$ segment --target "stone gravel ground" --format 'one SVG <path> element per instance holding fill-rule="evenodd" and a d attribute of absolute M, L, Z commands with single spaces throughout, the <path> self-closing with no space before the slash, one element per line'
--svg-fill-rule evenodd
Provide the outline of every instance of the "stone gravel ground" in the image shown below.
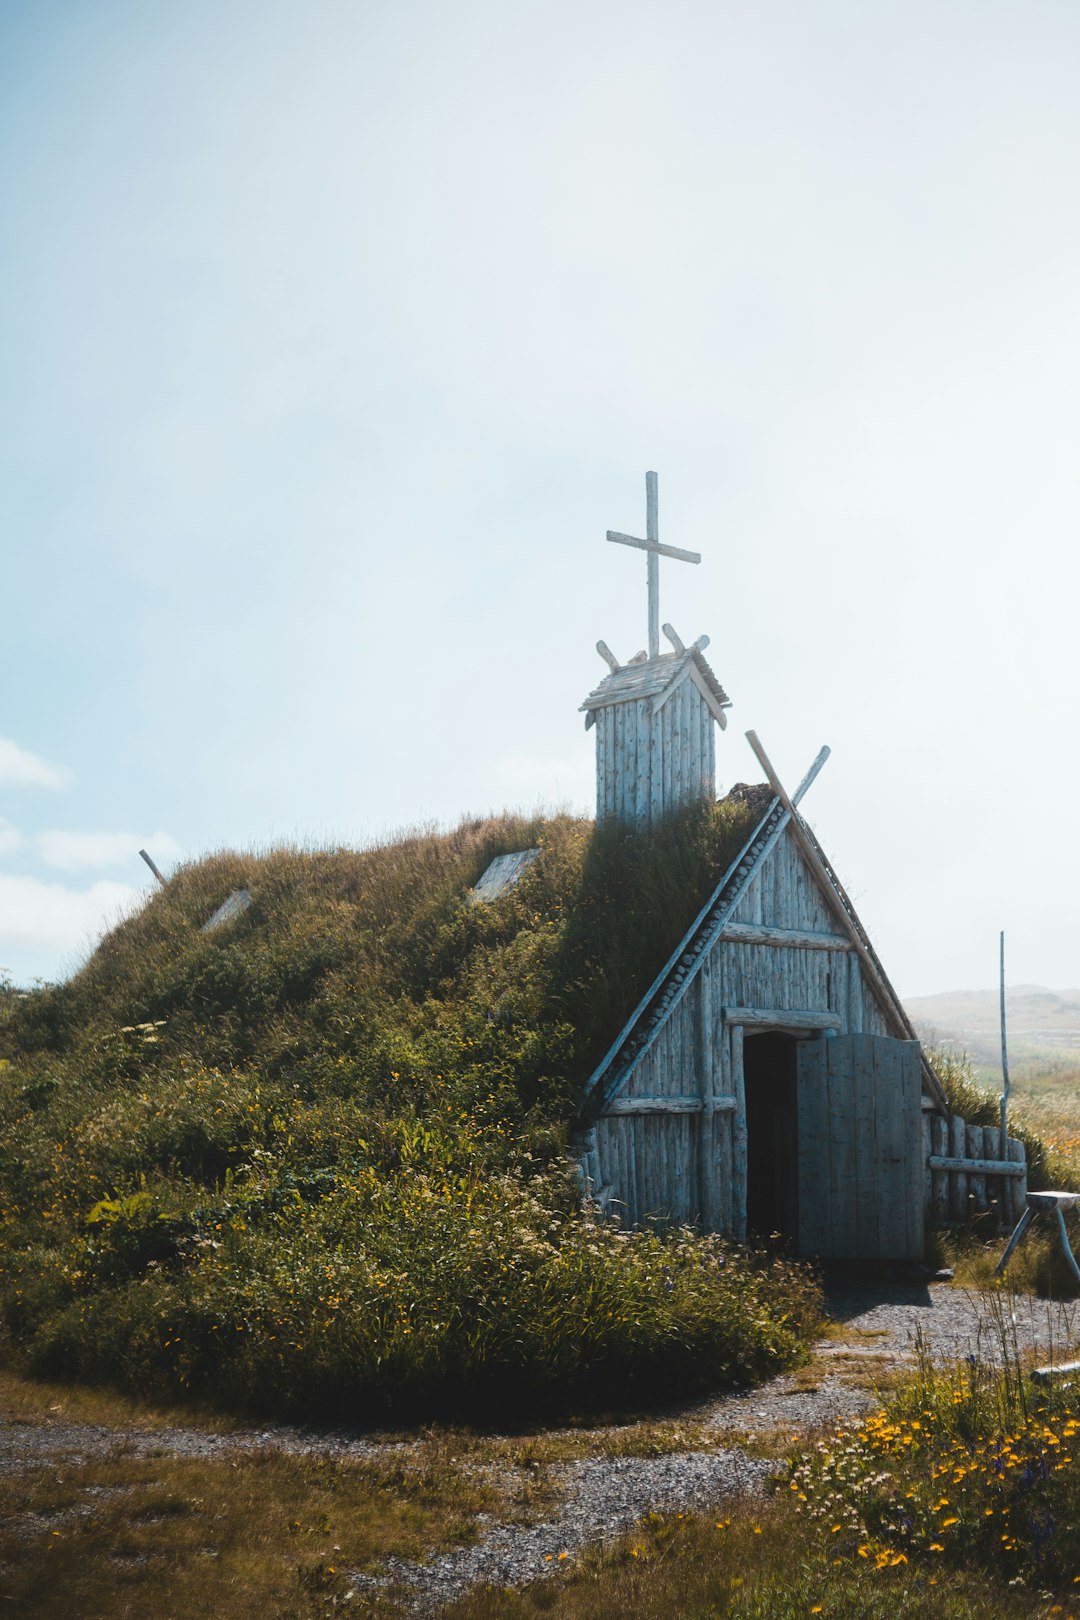
<path fill-rule="evenodd" d="M 425 1565 L 389 1559 L 386 1575 L 378 1578 L 356 1574 L 351 1577 L 356 1586 L 385 1586 L 394 1582 L 405 1589 L 407 1606 L 416 1614 L 433 1614 L 477 1584 L 522 1585 L 555 1572 L 585 1546 L 617 1539 L 652 1511 L 677 1512 L 710 1508 L 729 1497 L 759 1494 L 777 1465 L 733 1447 L 716 1450 L 676 1453 L 658 1457 L 593 1457 L 560 1466 L 550 1477 L 563 1493 L 556 1513 L 541 1523 L 524 1526 L 491 1522 L 477 1545 L 456 1549 Z"/>
<path fill-rule="evenodd" d="M 417 1614 L 432 1614 L 476 1583 L 523 1584 L 551 1573 L 587 1545 L 621 1536 L 650 1511 L 670 1512 L 720 1507 L 726 1498 L 760 1492 L 777 1464 L 744 1449 L 749 1442 L 783 1443 L 854 1418 L 880 1404 L 875 1388 L 916 1357 L 920 1343 L 935 1363 L 974 1355 L 983 1361 L 1000 1360 L 1003 1344 L 1059 1361 L 1073 1358 L 1080 1330 L 1080 1309 L 1018 1295 L 996 1315 L 984 1297 L 944 1284 L 845 1282 L 828 1289 L 831 1335 L 819 1342 L 812 1367 L 771 1381 L 749 1392 L 682 1406 L 663 1415 L 715 1433 L 714 1445 L 657 1456 L 597 1455 L 549 1467 L 547 1481 L 559 1503 L 541 1523 L 525 1524 L 481 1520 L 481 1540 L 420 1565 L 391 1560 L 383 1577 L 354 1574 L 355 1587 L 393 1584 Z M 10 1471 L 40 1462 L 77 1462 L 114 1453 L 211 1457 L 266 1447 L 287 1453 L 371 1457 L 409 1449 L 409 1443 L 277 1427 L 220 1434 L 198 1429 L 125 1430 L 55 1421 L 0 1423 L 0 1470 Z M 510 1464 L 480 1464 L 508 1470 Z"/>

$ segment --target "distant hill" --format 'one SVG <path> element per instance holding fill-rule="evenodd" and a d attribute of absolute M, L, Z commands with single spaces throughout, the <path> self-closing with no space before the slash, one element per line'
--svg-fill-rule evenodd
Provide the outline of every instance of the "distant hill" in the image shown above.
<path fill-rule="evenodd" d="M 929 996 L 907 998 L 905 1006 L 920 1035 L 929 1042 L 964 1048 L 982 1070 L 1000 1072 L 1000 1020 L 999 993 L 996 989 L 951 991 Z M 1047 1054 L 1074 1054 L 1080 1064 L 1080 989 L 1052 990 L 1038 985 L 1021 985 L 1006 990 L 1006 1016 L 1011 1066 Z"/>

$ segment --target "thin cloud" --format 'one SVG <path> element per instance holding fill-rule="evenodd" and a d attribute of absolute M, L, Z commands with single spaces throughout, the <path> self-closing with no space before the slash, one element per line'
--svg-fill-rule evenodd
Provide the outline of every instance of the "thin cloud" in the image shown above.
<path fill-rule="evenodd" d="M 58 870 L 71 871 L 121 866 L 129 864 L 144 846 L 159 862 L 174 860 L 180 856 L 181 850 L 176 840 L 166 832 L 157 832 L 150 836 L 121 832 L 83 832 L 56 829 L 43 832 L 37 837 L 37 844 L 43 859 L 48 866 Z"/>
<path fill-rule="evenodd" d="M 0 786 L 39 786 L 57 788 L 64 786 L 68 779 L 68 773 L 21 747 L 12 740 L 0 737 Z"/>
<path fill-rule="evenodd" d="M 23 836 L 17 829 L 4 819 L 0 817 L 0 858 L 13 854 L 24 842 Z"/>
<path fill-rule="evenodd" d="M 75 890 L 58 883 L 45 882 L 31 877 L 0 873 L 0 952 L 7 948 L 46 947 L 60 959 L 87 947 L 141 902 L 142 896 L 128 885 L 109 880 L 98 881 L 85 890 Z"/>

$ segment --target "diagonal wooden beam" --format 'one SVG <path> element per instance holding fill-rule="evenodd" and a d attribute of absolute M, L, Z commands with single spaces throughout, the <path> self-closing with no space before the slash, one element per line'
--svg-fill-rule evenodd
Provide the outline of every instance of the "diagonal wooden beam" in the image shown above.
<path fill-rule="evenodd" d="M 854 922 L 854 908 L 835 875 L 828 871 L 801 821 L 795 806 L 788 796 L 755 732 L 750 730 L 745 735 L 773 791 L 790 814 L 789 826 L 803 854 L 818 878 L 826 897 L 851 940 L 869 980 L 879 997 L 891 1006 L 910 1039 L 919 1040 L 900 1000 Z M 952 1112 L 938 1080 L 921 1051 L 923 1075 L 928 1088 L 948 1117 Z"/>

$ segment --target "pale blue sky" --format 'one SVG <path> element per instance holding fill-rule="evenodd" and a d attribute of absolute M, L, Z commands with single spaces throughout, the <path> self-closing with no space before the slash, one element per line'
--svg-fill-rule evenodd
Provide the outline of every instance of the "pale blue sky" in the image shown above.
<path fill-rule="evenodd" d="M 68 970 L 103 919 L 146 890 L 140 843 L 166 866 L 210 849 L 294 838 L 350 843 L 400 826 L 537 801 L 592 805 L 592 747 L 576 708 L 603 669 L 592 647 L 601 635 L 625 658 L 644 641 L 643 561 L 602 541 L 605 529 L 641 530 L 645 468 L 660 471 L 662 537 L 705 554 L 701 569 L 663 566 L 663 611 L 689 639 L 707 630 L 713 664 L 736 704 L 718 750 L 721 783 L 759 774 L 741 734 L 752 725 L 793 783 L 824 740 L 835 754 L 805 805 L 903 993 L 991 983 L 1003 925 L 1014 979 L 1080 985 L 1074 911 L 1080 860 L 1070 826 L 1080 787 L 1076 621 L 1078 524 L 1080 11 L 1051 0 L 595 2 L 205 0 L 9 0 L 0 10 L 0 572 L 5 648 L 0 740 L 0 964 L 21 980 Z"/>

